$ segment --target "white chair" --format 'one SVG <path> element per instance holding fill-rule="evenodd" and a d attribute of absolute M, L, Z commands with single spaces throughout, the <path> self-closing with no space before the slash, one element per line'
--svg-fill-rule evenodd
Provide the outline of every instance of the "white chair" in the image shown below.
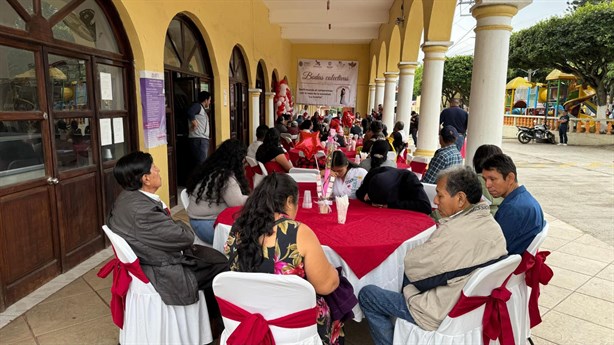
<path fill-rule="evenodd" d="M 524 343 L 530 336 L 531 332 L 529 314 L 528 309 L 529 299 L 531 288 L 527 286 L 525 279 L 526 273 L 522 273 L 517 275 L 512 275 L 507 285 L 509 290 L 520 300 L 520 303 L 511 305 L 508 302 L 508 309 L 510 313 L 510 317 L 515 321 L 512 321 L 520 326 L 519 333 L 526 335 L 521 339 Z M 547 236 L 549 231 L 549 224 L 546 220 L 544 227 L 540 233 L 538 233 L 529 246 L 526 251 L 534 257 Z"/>
<path fill-rule="evenodd" d="M 171 306 L 165 304 L 151 283 L 146 284 L 131 274 L 132 280 L 126 296 L 123 329 L 120 330 L 119 341 L 122 345 L 139 344 L 204 344 L 209 343 L 213 340 L 205 298 L 203 292 L 199 290 L 199 301 L 195 304 L 184 306 Z M 137 258 L 133 250 L 123 238 L 113 232 L 105 225 L 102 229 L 110 240 L 119 261 L 126 263 L 133 263 Z"/>
<path fill-rule="evenodd" d="M 296 168 L 294 167 L 290 169 L 289 173 L 292 174 L 304 173 L 309 174 L 318 174 L 321 172 L 317 169 L 301 168 Z"/>
<path fill-rule="evenodd" d="M 260 313 L 265 320 L 271 320 L 300 311 L 307 309 L 314 308 L 316 304 L 315 290 L 311 284 L 298 276 L 290 275 L 279 275 L 258 273 L 222 272 L 213 279 L 213 289 L 216 297 L 221 298 L 251 313 Z M 314 316 L 313 325 L 301 328 L 283 328 L 275 326 L 270 326 L 271 332 L 277 344 L 322 344 L 317 331 L 316 319 Z M 225 329 L 220 338 L 220 344 L 226 344 L 227 340 L 240 323 L 225 316 L 223 311 L 222 313 Z"/>
<path fill-rule="evenodd" d="M 266 168 L 262 162 L 258 161 L 258 165 L 260 168 L 262 172 L 263 177 L 268 175 L 267 169 L 266 171 Z"/>
<path fill-rule="evenodd" d="M 309 173 L 293 173 L 291 172 L 287 174 L 296 181 L 294 182 L 301 183 L 301 182 L 316 183 L 317 181 L 317 175 Z"/>
<path fill-rule="evenodd" d="M 484 305 L 456 318 L 447 316 L 436 331 L 427 331 L 414 324 L 402 319 L 397 319 L 395 325 L 393 344 L 406 344 L 433 345 L 437 344 L 456 345 L 464 344 L 471 345 L 484 345 L 482 339 L 482 319 L 485 309 Z M 466 296 L 489 296 L 494 289 L 500 287 L 520 263 L 520 255 L 511 255 L 505 259 L 488 266 L 481 268 L 474 272 L 465 285 L 463 291 Z M 523 344 L 516 340 L 519 334 L 512 318 L 512 327 L 516 344 Z M 508 304 L 516 297 L 512 296 Z"/>
<path fill-rule="evenodd" d="M 246 161 L 250 167 L 254 167 L 258 166 L 258 162 L 254 158 L 247 156 L 245 157 Z"/>
<path fill-rule="evenodd" d="M 262 172 L 262 174 L 255 173 L 253 178 L 254 180 L 254 188 L 256 188 L 259 184 L 264 178 L 264 177 L 268 175 L 268 173 L 263 163 L 258 161 L 257 160 L 257 165 L 260 169 Z"/>
<path fill-rule="evenodd" d="M 387 154 L 387 160 L 388 160 L 392 161 L 396 163 L 396 159 L 397 157 L 395 152 L 389 151 Z"/>
<path fill-rule="evenodd" d="M 438 208 L 436 204 L 434 203 L 434 199 L 436 195 L 436 184 L 422 183 L 422 184 L 431 204 L 432 209 L 436 209 Z"/>
<path fill-rule="evenodd" d="M 180 199 L 183 206 L 185 210 L 187 210 L 189 203 L 189 196 L 187 192 L 187 189 L 183 189 L 180 194 Z"/>

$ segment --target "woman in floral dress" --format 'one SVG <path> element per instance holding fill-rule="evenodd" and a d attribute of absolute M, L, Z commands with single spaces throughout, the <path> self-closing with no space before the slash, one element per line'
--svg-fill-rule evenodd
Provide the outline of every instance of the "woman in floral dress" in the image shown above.
<path fill-rule="evenodd" d="M 298 275 L 311 283 L 316 291 L 318 312 L 317 323 L 318 332 L 324 344 L 342 344 L 342 322 L 331 320 L 330 311 L 322 295 L 327 295 L 334 291 L 340 283 L 337 271 L 328 261 L 315 234 L 307 225 L 294 220 L 297 212 L 298 198 L 298 188 L 296 182 L 286 174 L 274 174 L 266 177 L 258 186 L 247 200 L 238 219 L 234 223 L 225 247 L 226 254 L 230 257 L 230 270 L 244 272 L 255 272 L 290 275 Z"/>

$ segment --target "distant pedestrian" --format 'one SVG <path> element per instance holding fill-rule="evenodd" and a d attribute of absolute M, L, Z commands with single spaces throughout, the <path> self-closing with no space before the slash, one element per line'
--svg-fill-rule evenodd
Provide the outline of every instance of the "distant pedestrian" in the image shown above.
<path fill-rule="evenodd" d="M 456 145 L 459 152 L 462 148 L 466 134 L 466 130 L 468 125 L 468 114 L 466 111 L 459 107 L 460 102 L 457 98 L 450 99 L 450 107 L 442 111 L 440 115 L 440 124 L 444 127 L 449 125 L 455 128 L 458 134 Z"/>
<path fill-rule="evenodd" d="M 567 110 L 563 110 L 561 115 L 558 120 L 559 124 L 559 133 L 560 141 L 558 145 L 568 146 L 567 145 L 568 139 L 567 135 L 569 120 L 570 118 L 568 114 Z"/>
<path fill-rule="evenodd" d="M 410 125 L 410 133 L 412 137 L 415 146 L 417 146 L 417 135 L 419 124 L 419 114 L 414 111 L 411 112 Z"/>

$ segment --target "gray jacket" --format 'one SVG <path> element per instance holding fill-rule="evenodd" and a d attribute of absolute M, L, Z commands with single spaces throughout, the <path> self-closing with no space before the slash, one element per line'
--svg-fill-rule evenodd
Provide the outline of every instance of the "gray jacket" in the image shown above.
<path fill-rule="evenodd" d="M 198 283 L 193 273 L 186 265 L 192 265 L 191 260 L 182 254 L 182 250 L 189 248 L 194 242 L 194 233 L 190 227 L 181 221 L 174 221 L 164 210 L 161 202 L 156 201 L 139 191 L 123 191 L 117 198 L 108 218 L 107 223 L 111 230 L 126 240 L 139 259 L 143 271 L 166 305 L 188 305 L 198 302 Z"/>

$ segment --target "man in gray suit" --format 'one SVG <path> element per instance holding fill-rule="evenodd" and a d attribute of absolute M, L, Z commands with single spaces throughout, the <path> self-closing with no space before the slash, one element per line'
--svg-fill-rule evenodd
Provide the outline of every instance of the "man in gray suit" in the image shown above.
<path fill-rule="evenodd" d="M 218 273 L 229 270 L 226 256 L 211 248 L 193 245 L 195 233 L 188 225 L 180 221 L 174 221 L 170 215 L 170 211 L 155 193 L 161 185 L 160 170 L 156 167 L 150 154 L 137 151 L 122 157 L 117 163 L 113 171 L 115 178 L 124 190 L 116 199 L 108 218 L 107 223 L 111 230 L 126 240 L 139 259 L 143 271 L 166 305 L 188 305 L 198 302 L 198 290 L 204 290 L 211 320 L 219 318 L 219 310 L 212 291 L 211 282 Z"/>

